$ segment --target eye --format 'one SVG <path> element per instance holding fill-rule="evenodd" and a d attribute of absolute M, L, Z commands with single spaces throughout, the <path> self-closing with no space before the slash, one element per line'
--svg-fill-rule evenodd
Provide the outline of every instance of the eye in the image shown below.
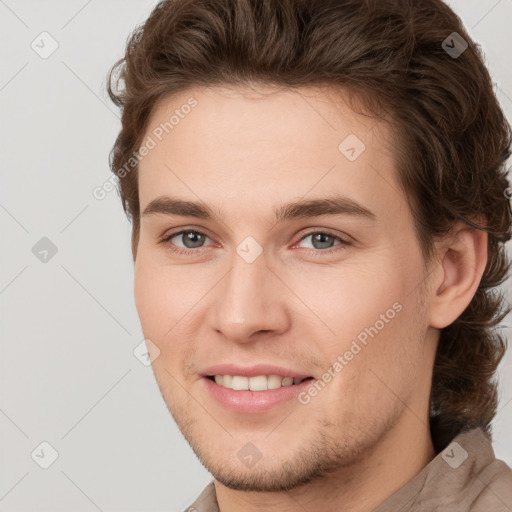
<path fill-rule="evenodd" d="M 351 245 L 351 241 L 347 238 L 344 238 L 326 231 L 314 231 L 308 233 L 301 238 L 299 243 L 311 237 L 312 248 L 317 250 L 313 252 L 330 253 L 339 250 L 343 250 L 347 246 Z M 340 242 L 336 246 L 331 244 L 336 241 Z"/>
<path fill-rule="evenodd" d="M 173 252 L 186 255 L 198 254 L 208 247 L 203 246 L 206 239 L 210 239 L 207 235 L 200 231 L 188 229 L 173 233 L 162 239 L 160 243 L 168 245 Z M 344 249 L 351 244 L 351 240 L 331 233 L 326 231 L 314 231 L 308 233 L 301 238 L 299 243 L 312 236 L 312 250 L 314 253 L 327 254 Z M 176 242 L 180 242 L 184 245 L 182 247 Z M 337 241 L 340 243 L 333 245 L 331 244 Z"/>
<path fill-rule="evenodd" d="M 202 245 L 207 238 L 210 238 L 202 232 L 195 230 L 183 230 L 178 232 L 173 233 L 161 240 L 161 243 L 167 243 L 171 249 L 171 250 L 179 254 L 198 254 L 203 249 Z M 176 246 L 176 243 L 171 241 L 175 238 L 183 243 L 185 247 Z"/>

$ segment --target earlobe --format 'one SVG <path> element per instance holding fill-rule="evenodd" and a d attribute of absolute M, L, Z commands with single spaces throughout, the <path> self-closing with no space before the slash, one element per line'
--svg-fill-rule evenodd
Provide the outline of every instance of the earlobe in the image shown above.
<path fill-rule="evenodd" d="M 452 324 L 462 313 L 470 303 L 478 288 L 487 262 L 487 235 L 485 231 L 475 229 L 461 223 L 457 225 L 457 229 L 442 246 L 439 250 L 438 264 L 442 282 L 438 285 L 434 295 L 431 300 L 431 311 L 430 326 L 440 329 Z"/>

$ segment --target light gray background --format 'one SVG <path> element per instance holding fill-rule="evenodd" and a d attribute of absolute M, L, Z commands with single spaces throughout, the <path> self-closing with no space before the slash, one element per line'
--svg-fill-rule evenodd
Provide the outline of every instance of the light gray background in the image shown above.
<path fill-rule="evenodd" d="M 160 395 L 151 370 L 134 357 L 133 351 L 143 338 L 133 298 L 133 266 L 130 250 L 130 227 L 115 189 L 102 200 L 95 199 L 91 191 L 110 177 L 107 157 L 120 126 L 117 110 L 107 99 L 105 77 L 111 64 L 121 56 L 129 32 L 146 18 L 157 1 L 143 0 L 0 1 L 0 47 L 2 67 L 0 78 L 1 173 L 0 204 L 1 237 L 0 292 L 1 321 L 0 386 L 0 511 L 180 511 L 190 504 L 210 479 L 177 428 Z M 482 45 L 507 119 L 512 119 L 512 72 L 510 67 L 512 0 L 454 0 L 449 3 L 462 18 L 473 38 Z M 501 407 L 494 424 L 496 454 L 512 466 L 512 375 L 512 352 L 500 366 Z M 47 469 L 42 469 L 30 456 L 46 440 L 58 453 L 58 459 Z M 30 46 L 46 30 L 60 45 L 52 55 L 44 60 Z M 42 237 L 48 237 L 59 251 L 44 264 L 31 250 Z M 509 280 L 505 286 L 510 301 L 512 287 Z"/>

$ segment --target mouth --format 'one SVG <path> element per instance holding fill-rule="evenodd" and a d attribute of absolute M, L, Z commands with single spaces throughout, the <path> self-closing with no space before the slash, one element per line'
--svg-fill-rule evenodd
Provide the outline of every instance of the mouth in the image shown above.
<path fill-rule="evenodd" d="M 224 409 L 238 413 L 264 413 L 279 406 L 290 407 L 294 404 L 301 404 L 299 397 L 312 385 L 315 378 L 306 371 L 298 367 L 293 368 L 291 364 L 278 365 L 269 363 L 260 363 L 249 365 L 238 363 L 223 362 L 205 368 L 200 375 L 201 386 L 205 394 Z"/>
<path fill-rule="evenodd" d="M 227 410 L 243 414 L 264 413 L 287 402 L 291 404 L 300 404 L 298 398 L 311 384 L 315 377 L 301 377 L 281 376 L 276 374 L 248 376 L 232 375 L 218 375 L 204 375 L 201 380 L 205 385 L 205 392 L 218 404 Z"/>
<path fill-rule="evenodd" d="M 282 387 L 296 386 L 305 381 L 313 380 L 313 377 L 286 377 L 271 374 L 271 375 L 248 376 L 232 375 L 209 375 L 205 377 L 219 386 L 236 391 L 254 391 L 258 392 L 278 389 Z"/>

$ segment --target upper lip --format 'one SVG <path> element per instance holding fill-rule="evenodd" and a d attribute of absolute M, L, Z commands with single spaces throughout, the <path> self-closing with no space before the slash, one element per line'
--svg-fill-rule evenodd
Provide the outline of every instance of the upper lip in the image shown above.
<path fill-rule="evenodd" d="M 233 364 L 225 363 L 208 367 L 201 373 L 204 377 L 209 376 L 222 375 L 243 376 L 252 377 L 264 375 L 276 375 L 284 377 L 293 377 L 304 378 L 311 377 L 311 375 L 297 370 L 273 365 L 261 364 L 243 367 Z"/>

